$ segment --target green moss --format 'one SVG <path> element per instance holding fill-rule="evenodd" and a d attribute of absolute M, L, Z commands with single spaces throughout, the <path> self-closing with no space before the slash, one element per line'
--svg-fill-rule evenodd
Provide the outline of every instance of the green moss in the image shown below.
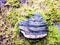
<path fill-rule="evenodd" d="M 7 0 L 6 6 L 7 5 L 15 7 L 19 7 L 20 5 L 19 4 L 19 0 Z"/>
<path fill-rule="evenodd" d="M 57 43 L 59 38 L 58 33 L 58 29 L 54 26 L 52 25 L 48 27 L 49 32 L 48 33 L 47 40 L 48 38 L 47 42 L 48 40 L 48 45 L 55 45 L 56 44 L 57 45 L 56 41 Z"/>
<path fill-rule="evenodd" d="M 11 25 L 15 25 L 18 20 L 18 11 L 16 9 L 12 9 L 8 15 L 7 17 Z"/>
<path fill-rule="evenodd" d="M 60 22 L 60 16 L 59 12 L 60 12 L 57 8 L 58 6 L 56 4 L 58 4 L 59 0 L 56 2 L 56 1 L 52 0 L 50 1 L 46 0 L 47 4 L 48 5 L 50 9 L 49 10 L 46 14 L 48 18 L 49 21 L 50 19 L 50 22 L 55 23 L 56 23 Z M 56 3 L 55 5 L 55 1 Z M 54 6 L 56 5 L 56 7 Z"/>

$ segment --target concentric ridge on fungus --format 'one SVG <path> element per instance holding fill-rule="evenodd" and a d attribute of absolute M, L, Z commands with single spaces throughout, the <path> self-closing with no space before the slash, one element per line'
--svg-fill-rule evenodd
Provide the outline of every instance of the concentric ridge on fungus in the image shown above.
<path fill-rule="evenodd" d="M 41 18 L 40 14 L 34 14 L 32 18 L 28 18 L 27 21 L 23 21 L 19 23 L 18 27 L 21 31 L 22 34 L 27 38 L 33 39 L 42 38 L 46 36 L 47 36 L 47 26 L 44 21 L 42 17 Z"/>

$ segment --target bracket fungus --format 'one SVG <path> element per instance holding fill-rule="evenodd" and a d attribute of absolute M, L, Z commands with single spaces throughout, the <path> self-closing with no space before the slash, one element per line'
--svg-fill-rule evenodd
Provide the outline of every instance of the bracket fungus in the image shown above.
<path fill-rule="evenodd" d="M 25 21 L 19 22 L 18 27 L 21 31 L 21 32 L 24 36 L 25 37 L 31 39 L 35 39 L 42 38 L 46 36 L 47 36 L 47 26 L 43 19 L 40 15 L 41 14 L 35 14 L 31 17 L 33 18 L 29 18 Z"/>

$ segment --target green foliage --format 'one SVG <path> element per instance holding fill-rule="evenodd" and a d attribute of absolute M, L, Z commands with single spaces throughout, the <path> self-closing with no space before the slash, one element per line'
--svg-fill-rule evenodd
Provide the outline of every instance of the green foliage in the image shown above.
<path fill-rule="evenodd" d="M 20 5 L 19 4 L 19 0 L 7 0 L 6 6 L 7 5 L 15 7 L 19 7 Z"/>

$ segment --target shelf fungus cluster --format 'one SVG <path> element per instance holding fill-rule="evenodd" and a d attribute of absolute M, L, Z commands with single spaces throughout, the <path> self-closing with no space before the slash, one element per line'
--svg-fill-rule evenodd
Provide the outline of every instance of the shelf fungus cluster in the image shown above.
<path fill-rule="evenodd" d="M 29 18 L 25 21 L 19 22 L 18 27 L 21 31 L 21 32 L 26 38 L 33 39 L 37 39 L 42 38 L 46 36 L 47 36 L 47 30 L 48 30 L 47 26 L 42 17 L 40 14 L 37 13 L 33 15 L 32 18 Z"/>

